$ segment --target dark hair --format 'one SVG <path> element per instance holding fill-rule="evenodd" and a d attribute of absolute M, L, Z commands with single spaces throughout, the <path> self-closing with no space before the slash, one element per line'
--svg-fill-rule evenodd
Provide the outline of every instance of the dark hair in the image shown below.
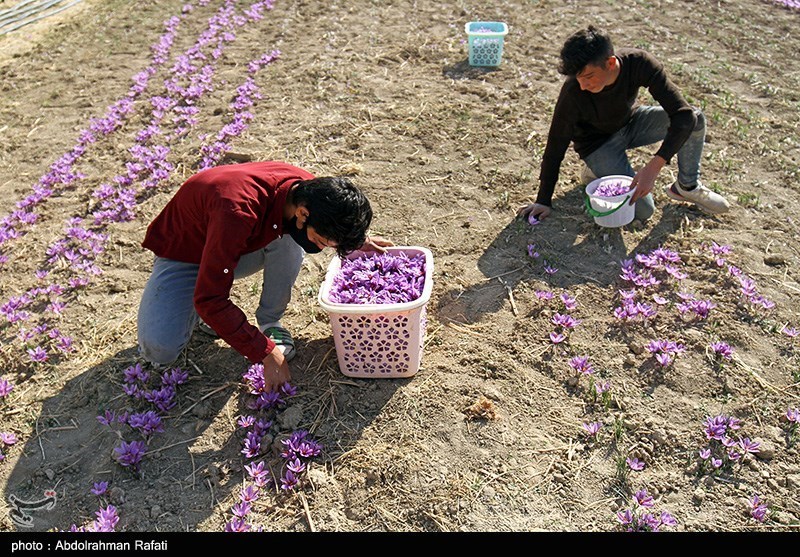
<path fill-rule="evenodd" d="M 313 227 L 318 234 L 327 239 L 336 242 L 338 256 L 343 257 L 360 247 L 366 241 L 366 234 L 371 222 L 373 214 L 368 198 L 346 177 L 319 177 L 309 180 L 299 181 L 292 190 L 291 199 L 292 203 L 305 206 L 309 212 L 307 224 Z"/>
<path fill-rule="evenodd" d="M 574 76 L 581 72 L 588 64 L 601 66 L 608 58 L 614 55 L 614 48 L 609 34 L 605 31 L 590 25 L 587 29 L 578 31 L 569 37 L 565 42 L 560 53 L 561 62 L 558 69 L 559 73 L 568 76 Z"/>

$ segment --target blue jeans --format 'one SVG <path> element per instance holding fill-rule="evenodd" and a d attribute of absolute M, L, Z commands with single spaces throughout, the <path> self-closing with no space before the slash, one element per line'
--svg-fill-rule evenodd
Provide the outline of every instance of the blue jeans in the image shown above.
<path fill-rule="evenodd" d="M 158 364 L 166 364 L 175 361 L 188 342 L 199 319 L 193 301 L 195 287 L 200 265 L 156 257 L 151 275 L 145 287 L 140 304 L 137 320 L 139 352 L 148 361 Z M 301 268 L 304 255 L 302 248 L 287 234 L 269 244 L 264 248 L 242 256 L 234 271 L 234 280 L 252 275 L 259 271 L 263 273 L 262 289 L 255 321 L 262 330 L 267 327 L 278 325 L 290 301 L 293 286 Z"/>
<path fill-rule="evenodd" d="M 635 111 L 629 122 L 612 136 L 599 148 L 582 159 L 596 176 L 619 175 L 627 175 L 633 177 L 635 173 L 628 159 L 627 150 L 659 142 L 665 138 L 669 125 L 669 116 L 661 106 L 640 106 Z M 678 180 L 681 185 L 691 188 L 699 182 L 700 164 L 705 138 L 705 118 L 700 109 L 694 109 L 697 120 L 695 128 L 677 154 L 678 170 Z M 654 204 L 651 193 L 636 202 L 635 219 L 645 220 L 654 214 Z"/>

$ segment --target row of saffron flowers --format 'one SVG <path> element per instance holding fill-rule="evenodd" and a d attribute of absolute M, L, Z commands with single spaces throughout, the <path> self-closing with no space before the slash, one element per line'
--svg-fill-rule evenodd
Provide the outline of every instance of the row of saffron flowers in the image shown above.
<path fill-rule="evenodd" d="M 680 268 L 680 258 L 677 253 L 659 247 L 648 254 L 636 256 L 636 262 L 644 267 L 644 271 L 634 269 L 633 261 L 623 262 L 621 278 L 634 284 L 634 290 L 619 292 L 624 303 L 615 310 L 615 316 L 622 321 L 636 320 L 645 323 L 658 313 L 653 306 L 635 301 L 636 287 L 643 289 L 661 284 L 664 275 L 680 281 L 687 276 Z M 701 463 L 707 461 L 716 469 L 724 466 L 723 458 L 729 462 L 742 461 L 742 455 L 758 453 L 758 443 L 745 437 L 735 441 L 725 438 L 725 445 L 729 448 L 722 458 L 713 455 L 710 448 L 700 449 Z M 754 281 L 735 267 L 729 266 L 730 275 L 737 278 L 741 287 L 741 296 L 749 308 L 767 311 L 775 307 L 774 303 L 759 293 Z M 712 300 L 698 300 L 691 294 L 683 292 L 678 294 L 681 301 L 675 304 L 682 317 L 697 320 L 705 320 L 716 305 Z M 683 345 L 667 339 L 653 339 L 646 347 L 660 366 L 666 367 L 671 364 L 675 356 L 686 351 Z M 656 516 L 646 514 L 646 520 L 638 520 L 631 510 L 618 513 L 619 521 L 629 529 L 658 529 L 659 525 L 674 525 L 674 518 L 667 514 L 670 524 L 661 524 Z M 723 361 L 733 359 L 734 349 L 725 341 L 716 341 L 708 345 L 714 359 L 721 368 Z M 586 356 L 575 356 L 570 361 L 570 366 L 579 373 L 590 375 L 595 373 Z M 730 248 L 713 243 L 704 247 L 713 255 L 718 266 L 724 265 L 723 255 L 730 253 Z M 557 313 L 553 318 L 553 323 L 565 330 L 570 330 L 578 323 Z M 792 408 L 785 414 L 789 432 L 794 433 L 798 416 Z M 569 335 L 556 331 L 550 334 L 550 339 L 554 346 L 564 342 Z M 590 436 L 596 435 L 601 426 L 600 422 L 583 424 L 585 432 Z M 755 504 L 751 515 L 758 520 L 764 521 L 764 504 Z M 628 458 L 625 463 L 633 470 L 641 470 L 645 465 L 637 458 Z M 781 330 L 793 339 L 797 334 L 795 329 L 786 325 Z M 537 295 L 540 299 L 553 299 L 552 293 L 538 290 Z M 654 301 L 661 306 L 669 302 L 658 294 L 653 294 Z M 539 257 L 536 247 L 532 243 L 528 250 L 530 256 Z M 758 502 L 758 495 L 754 495 L 752 501 Z"/>
<path fill-rule="evenodd" d="M 250 462 L 244 466 L 247 476 L 239 494 L 239 499 L 231 508 L 232 518 L 225 524 L 224 531 L 231 532 L 261 531 L 263 526 L 253 527 L 251 514 L 255 504 L 269 487 L 273 487 L 277 493 L 289 493 L 300 487 L 307 472 L 310 460 L 319 455 L 324 447 L 314 440 L 306 430 L 297 430 L 281 440 L 281 473 L 276 475 L 263 460 L 254 460 L 268 455 L 272 447 L 273 437 L 272 432 L 274 421 L 271 417 L 286 407 L 289 398 L 296 396 L 298 390 L 289 383 L 284 383 L 278 390 L 269 391 L 265 389 L 263 364 L 252 364 L 244 374 L 243 380 L 248 390 L 247 408 L 251 411 L 238 417 L 237 424 L 243 433 L 241 454 Z"/>
<path fill-rule="evenodd" d="M 31 309 L 44 308 L 44 312 L 38 314 L 40 322 L 31 328 L 20 327 L 19 336 L 31 362 L 43 362 L 49 358 L 47 345 L 66 353 L 72 349 L 71 341 L 47 323 L 49 315 L 59 316 L 66 306 L 65 293 L 89 284 L 91 277 L 102 272 L 94 262 L 104 250 L 109 236 L 101 232 L 112 223 L 132 220 L 135 216 L 137 197 L 165 182 L 174 167 L 166 160 L 171 148 L 151 143 L 163 134 L 161 124 L 170 111 L 177 114 L 172 123 L 175 127 L 171 140 L 175 139 L 196 122 L 184 120 L 189 108 L 194 108 L 202 94 L 211 90 L 210 76 L 213 72 L 213 65 L 206 63 L 197 68 L 191 60 L 206 60 L 201 47 L 214 47 L 212 58 L 220 58 L 225 43 L 232 41 L 234 36 L 228 28 L 232 25 L 243 25 L 249 19 L 230 16 L 231 2 L 227 3 L 209 22 L 209 29 L 173 66 L 171 75 L 165 82 L 165 87 L 170 94 L 166 96 L 155 96 L 150 99 L 151 119 L 136 135 L 136 144 L 128 150 L 134 159 L 126 165 L 126 173 L 113 178 L 114 187 L 109 183 L 103 184 L 91 194 L 97 202 L 91 214 L 92 224 L 76 217 L 68 221 L 64 236 L 53 242 L 47 250 L 48 260 L 36 273 L 37 280 L 42 283 L 53 270 L 67 276 L 63 281 L 32 288 L 20 296 L 12 297 L 0 306 L 0 311 L 9 323 L 25 323 L 35 315 Z M 252 77 L 259 69 L 275 60 L 280 53 L 274 51 L 249 62 L 246 83 L 239 87 L 231 105 L 234 126 L 226 125 L 220 133 L 227 140 L 243 132 L 248 126 L 241 124 L 254 118 L 247 110 L 260 95 Z M 204 166 L 217 162 L 224 152 L 217 148 L 215 158 L 203 157 Z M 250 7 L 268 5 L 261 2 Z"/>
<path fill-rule="evenodd" d="M 94 257 L 101 253 L 107 237 L 98 232 L 97 228 L 133 215 L 130 204 L 103 203 L 91 213 L 95 220 L 95 230 L 83 225 L 79 219 L 71 219 L 68 223 L 65 236 L 52 244 L 48 250 L 49 264 L 56 264 L 59 260 L 67 262 L 66 269 L 71 275 L 68 280 L 69 288 L 74 289 L 89 284 L 89 275 L 100 273 L 94 262 Z M 160 133 L 157 123 L 165 117 L 163 96 L 150 100 L 153 107 L 151 121 L 136 137 L 140 144 L 133 147 L 130 153 L 139 159 L 126 165 L 127 175 L 118 177 L 116 182 L 125 184 L 127 178 L 141 175 L 143 168 L 151 170 L 149 178 L 141 178 L 142 188 L 155 187 L 157 180 L 166 178 L 166 174 L 157 172 L 169 150 L 163 147 L 142 144 Z M 19 298 L 13 298 L 0 307 L 9 322 L 15 323 L 28 321 L 27 310 L 34 308 L 35 297 L 45 295 L 47 312 L 58 316 L 66 305 L 60 297 L 67 290 L 59 283 L 53 283 L 45 287 L 38 286 Z M 248 76 L 244 87 L 240 87 L 231 106 L 236 118 L 253 104 L 259 93 L 254 85 L 253 76 L 257 71 L 277 58 L 278 53 L 274 51 L 253 60 L 248 66 Z M 56 347 L 65 353 L 71 350 L 71 340 L 61 334 L 46 321 L 29 330 L 20 329 L 19 338 L 27 344 L 37 335 L 47 334 L 48 338 L 57 340 Z M 161 430 L 160 419 L 151 412 L 114 416 L 118 423 L 125 423 L 148 434 Z M 120 464 L 137 468 L 145 451 L 143 441 L 123 441 L 115 450 L 115 457 Z M 48 360 L 48 354 L 41 345 L 28 349 L 29 358 L 36 363 Z M 266 1 L 252 5 L 248 13 L 251 20 L 256 20 L 261 16 L 257 8 L 267 6 Z M 226 128 L 224 137 L 229 140 L 246 129 L 240 126 L 232 130 Z M 220 17 L 210 19 L 209 30 L 222 30 Z M 13 390 L 13 384 L 2 378 L 3 398 Z M 105 195 L 106 187 L 100 186 L 93 197 L 103 200 L 110 196 Z M 50 272 L 41 268 L 36 274 L 37 280 L 43 281 Z M 171 105 L 177 108 L 189 104 L 185 98 Z M 174 71 L 169 83 L 174 83 L 180 72 Z M 248 19 L 236 18 L 237 25 L 243 25 Z M 172 397 L 162 388 L 160 392 L 167 400 Z M 197 100 L 195 86 L 191 100 Z M 189 72 L 185 77 L 191 81 L 193 73 Z M 217 57 L 221 53 L 218 46 L 215 50 Z M 206 80 L 207 72 L 201 73 Z"/>

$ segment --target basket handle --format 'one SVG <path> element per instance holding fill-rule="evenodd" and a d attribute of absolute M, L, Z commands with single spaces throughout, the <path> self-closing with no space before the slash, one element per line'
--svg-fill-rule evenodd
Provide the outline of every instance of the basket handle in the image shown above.
<path fill-rule="evenodd" d="M 625 199 L 617 206 L 613 208 L 608 211 L 602 212 L 598 211 L 591 207 L 590 198 L 587 194 L 585 197 L 585 207 L 588 214 L 593 217 L 603 217 L 608 216 L 614 213 L 623 207 L 627 203 L 631 196 L 627 195 Z"/>

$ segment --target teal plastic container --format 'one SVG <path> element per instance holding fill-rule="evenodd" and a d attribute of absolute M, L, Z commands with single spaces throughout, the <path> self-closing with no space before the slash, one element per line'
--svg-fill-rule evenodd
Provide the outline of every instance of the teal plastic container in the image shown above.
<path fill-rule="evenodd" d="M 469 22 L 465 26 L 465 31 L 468 35 L 469 61 L 470 66 L 495 67 L 500 65 L 502 58 L 504 38 L 509 30 L 505 22 Z"/>

